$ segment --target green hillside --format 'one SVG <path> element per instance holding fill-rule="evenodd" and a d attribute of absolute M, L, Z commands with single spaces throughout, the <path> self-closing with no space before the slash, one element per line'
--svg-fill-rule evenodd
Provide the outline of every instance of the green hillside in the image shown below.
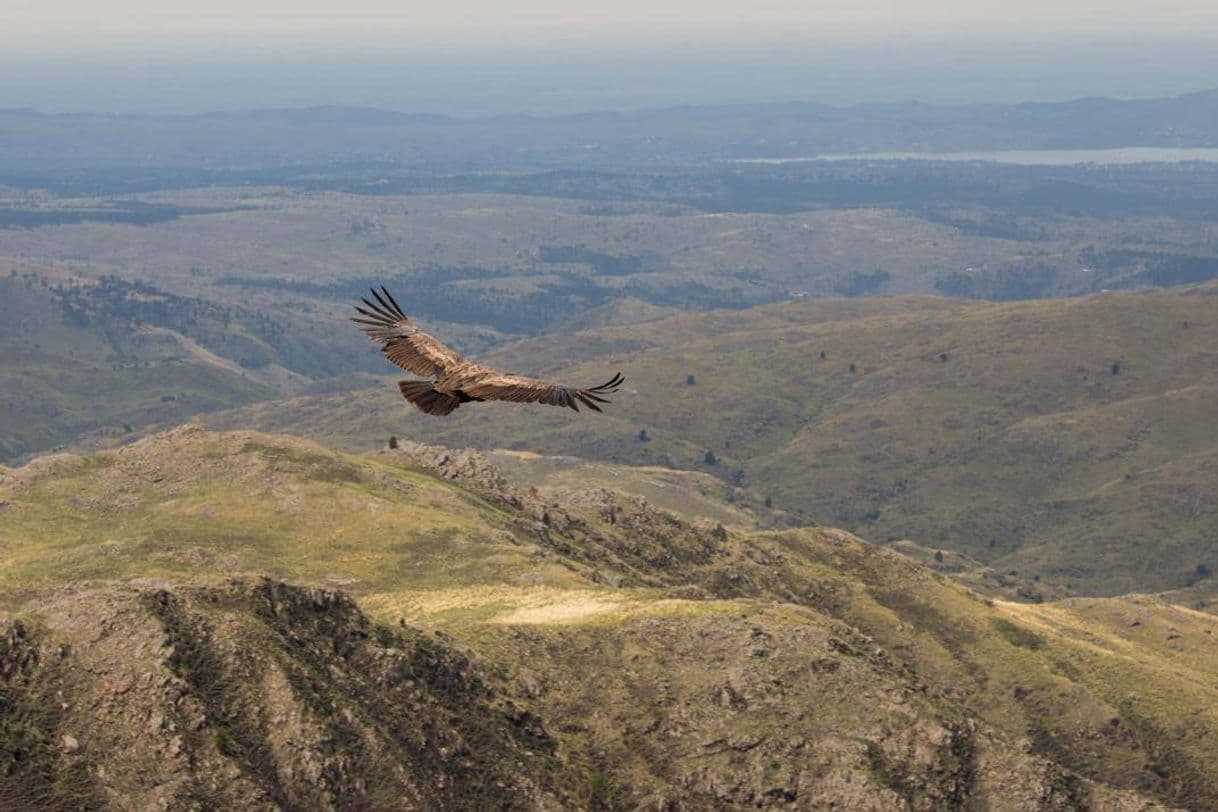
<path fill-rule="evenodd" d="M 305 378 L 278 363 L 279 357 L 238 317 L 200 302 L 158 295 L 149 288 L 109 279 L 82 285 L 65 275 L 51 276 L 13 271 L 0 277 L 0 459 L 13 460 L 60 445 L 87 431 L 119 438 L 148 423 L 178 423 L 191 415 L 298 391 Z"/>
<path fill-rule="evenodd" d="M 177 425 L 193 415 L 295 393 L 338 391 L 368 383 L 368 370 L 381 370 L 381 360 L 362 335 L 350 329 L 346 302 L 311 303 L 288 294 L 273 294 L 268 301 L 250 297 L 218 298 L 206 285 L 193 296 L 170 293 L 153 283 L 112 275 L 95 276 L 78 262 L 17 263 L 0 259 L 0 459 L 12 461 L 49 451 L 85 435 L 111 442 L 127 442 L 148 425 Z M 457 335 L 457 345 L 479 347 L 496 340 L 495 334 L 475 327 L 445 326 L 443 332 Z"/>
<path fill-rule="evenodd" d="M 926 547 L 955 550 L 1034 584 L 1029 593 L 1113 594 L 1188 586 L 1218 568 L 1217 438 L 1212 429 L 1218 417 L 1218 298 L 1201 291 L 1110 294 L 1077 299 L 996 304 L 930 299 L 884 299 L 798 302 L 738 312 L 693 315 L 512 344 L 494 359 L 508 368 L 592 382 L 619 368 L 628 376 L 627 388 L 603 417 L 511 406 L 464 408 L 441 422 L 405 409 L 388 380 L 382 390 L 261 404 L 207 418 L 208 424 L 298 433 L 354 449 L 374 447 L 390 434 L 463 446 L 500 447 L 636 464 L 659 464 L 702 471 L 771 498 L 776 507 L 821 525 L 842 526 L 883 542 L 911 538 Z"/>
<path fill-rule="evenodd" d="M 16 741 L 72 741 L 38 749 L 40 764 L 83 793 L 128 785 L 124 762 L 83 709 L 96 686 L 125 684 L 129 660 L 104 653 L 138 628 L 139 670 L 176 672 L 199 715 L 179 744 L 157 730 L 147 741 L 197 755 L 201 780 L 229 773 L 271 794 L 305 791 L 297 780 L 327 735 L 359 735 L 376 756 L 404 746 L 400 732 L 355 721 L 377 703 L 401 702 L 397 694 L 342 690 L 339 685 L 398 685 L 375 674 L 416 645 L 411 628 L 443 633 L 443 651 L 472 652 L 470 679 L 487 687 L 459 730 L 444 709 L 467 689 L 442 680 L 412 700 L 433 709 L 436 731 L 464 731 L 472 761 L 531 747 L 492 721 L 501 701 L 529 714 L 545 760 L 508 768 L 517 799 L 548 792 L 582 806 L 623 809 L 656 803 L 923 808 L 963 805 L 1018 809 L 1147 809 L 1146 796 L 1193 809 L 1218 804 L 1211 766 L 1218 757 L 1218 653 L 1214 617 L 1147 598 L 1074 599 L 1037 605 L 990 601 L 899 555 L 830 528 L 750 532 L 686 523 L 640 499 L 605 489 L 515 492 L 495 469 L 472 455 L 342 454 L 296 439 L 244 432 L 217 434 L 186 428 L 97 455 L 45 457 L 0 477 L 0 596 L 9 618 L 0 659 L 7 663 L 0 685 L 16 708 L 37 708 L 46 691 L 64 691 L 68 706 L 53 718 L 13 716 L 0 729 L 0 793 L 44 791 L 46 784 L 12 760 Z M 343 588 L 373 618 L 399 631 L 377 631 L 329 597 L 225 583 L 265 573 L 310 587 Z M 159 702 L 142 688 L 108 696 L 118 737 Z M 411 786 L 434 790 L 450 769 L 411 757 Z M 385 788 L 399 785 L 344 762 L 333 781 Z M 293 751 L 275 734 L 277 713 L 302 728 Z M 193 653 L 184 661 L 157 645 L 156 624 Z M 206 692 L 198 667 L 228 675 L 220 692 Z M 76 662 L 91 669 L 85 683 L 67 678 Z M 192 797 L 188 780 L 163 797 Z"/>

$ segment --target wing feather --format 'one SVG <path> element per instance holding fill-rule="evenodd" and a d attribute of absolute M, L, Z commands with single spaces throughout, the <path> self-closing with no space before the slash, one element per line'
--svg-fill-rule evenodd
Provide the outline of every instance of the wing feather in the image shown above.
<path fill-rule="evenodd" d="M 386 289 L 382 287 L 381 291 L 371 290 L 375 302 L 362 298 L 363 306 L 355 306 L 361 317 L 352 318 L 371 339 L 381 345 L 381 350 L 391 362 L 404 369 L 422 376 L 437 378 L 468 362 L 463 356 L 413 325 Z"/>
<path fill-rule="evenodd" d="M 512 402 L 532 402 L 569 408 L 578 412 L 581 405 L 598 412 L 602 411 L 597 403 L 610 403 L 603 395 L 615 392 L 624 380 L 620 374 L 596 387 L 578 388 L 540 379 L 497 372 L 492 370 L 478 375 L 474 379 L 462 382 L 461 390 L 473 397 L 483 400 L 496 400 Z"/>

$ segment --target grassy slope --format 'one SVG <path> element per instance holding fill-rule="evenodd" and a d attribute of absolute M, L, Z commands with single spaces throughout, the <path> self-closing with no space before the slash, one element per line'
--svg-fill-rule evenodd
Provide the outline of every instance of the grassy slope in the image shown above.
<path fill-rule="evenodd" d="M 718 522 L 730 527 L 749 529 L 776 522 L 777 518 L 773 511 L 764 509 L 752 493 L 727 485 L 712 475 L 657 466 L 618 465 L 569 457 L 544 456 L 527 452 L 496 450 L 485 455 L 518 488 L 536 488 L 541 495 L 561 499 L 565 494 L 594 487 L 601 487 L 642 497 L 658 507 L 689 519 Z"/>
<path fill-rule="evenodd" d="M 262 404 L 209 418 L 210 425 L 293 432 L 354 448 L 369 448 L 390 433 L 453 444 L 513 448 L 633 463 L 668 463 L 729 477 L 737 470 L 754 491 L 771 494 L 777 506 L 813 521 L 851 529 L 880 540 L 911 538 L 926 546 L 950 548 L 1063 589 L 1106 594 L 1178 587 L 1195 579 L 1198 565 L 1218 569 L 1218 539 L 1215 534 L 1218 444 L 1211 427 L 1218 416 L 1218 297 L 1161 292 L 1004 304 L 912 299 L 793 303 L 740 312 L 694 315 L 513 345 L 496 358 L 510 368 L 596 381 L 615 368 L 625 370 L 630 386 L 607 415 L 586 417 L 526 407 L 469 408 L 442 422 L 405 411 L 389 385 L 382 391 Z M 719 459 L 714 468 L 701 463 L 707 448 Z M 638 442 L 639 429 L 647 429 L 652 442 Z"/>
<path fill-rule="evenodd" d="M 156 422 L 176 423 L 191 415 L 272 397 L 277 388 L 254 373 L 246 373 L 231 362 L 211 356 L 189 340 L 165 330 L 149 331 L 128 323 L 84 324 L 69 322 L 46 290 L 21 278 L 0 277 L 0 459 L 10 460 L 63 443 L 82 433 L 101 430 L 117 436 L 138 426 Z"/>
<path fill-rule="evenodd" d="M 705 743 L 723 739 L 725 758 L 761 731 L 768 738 L 755 757 L 778 762 L 794 757 L 768 733 L 776 719 L 798 719 L 801 734 L 833 751 L 849 734 L 883 740 L 913 725 L 951 725 L 967 708 L 1007 736 L 1102 781 L 1196 805 L 1218 800 L 1211 766 L 1218 758 L 1218 645 L 1214 617 L 1144 599 L 1076 599 L 1037 606 L 990 602 L 901 557 L 834 530 L 799 530 L 724 536 L 688 531 L 627 501 L 575 500 L 565 508 L 512 507 L 412 470 L 391 454 L 369 458 L 338 454 L 299 440 L 246 433 L 217 435 L 186 429 L 88 458 L 51 457 L 3 475 L 0 592 L 11 610 L 71 579 L 212 578 L 267 572 L 307 583 L 343 585 L 376 617 L 444 629 L 521 682 L 546 718 L 568 721 L 559 734 L 574 750 L 623 766 L 608 778 L 643 796 L 679 780 L 712 780 L 692 768 L 714 764 Z M 846 749 L 842 758 L 876 757 L 872 766 L 882 774 L 885 755 Z M 584 680 L 625 667 L 622 678 Z M 748 787 L 728 793 L 739 802 L 751 796 Z M 750 713 L 734 716 L 738 693 Z"/>
<path fill-rule="evenodd" d="M 83 432 L 100 430 L 117 439 L 130 428 L 153 422 L 174 423 L 196 413 L 225 408 L 272 396 L 275 390 L 212 366 L 175 361 L 125 366 L 116 369 L 105 363 L 85 366 L 67 363 L 63 357 L 43 354 L 21 356 L 7 355 L 0 374 L 0 410 L 0 458 L 15 459 L 39 449 L 53 448 Z"/>
<path fill-rule="evenodd" d="M 63 455 L 41 458 L 10 475 L 21 491 L 5 515 L 6 563 L 0 585 L 10 597 L 69 580 L 188 577 L 199 572 L 261 573 L 341 586 L 358 593 L 391 588 L 424 588 L 434 577 L 481 579 L 552 569 L 544 562 L 535 562 L 507 530 L 508 523 L 499 510 L 469 494 L 422 475 L 372 461 L 346 459 L 299 442 L 279 442 L 249 433 L 212 437 L 188 431 L 149 438 L 119 452 L 82 458 Z"/>

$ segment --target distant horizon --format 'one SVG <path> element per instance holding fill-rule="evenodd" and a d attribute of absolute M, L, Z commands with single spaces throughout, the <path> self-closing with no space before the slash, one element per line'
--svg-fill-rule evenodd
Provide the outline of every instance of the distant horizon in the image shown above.
<path fill-rule="evenodd" d="M 128 57 L 122 55 L 37 58 L 0 55 L 0 70 L 14 80 L 0 85 L 0 108 L 28 108 L 51 114 L 68 112 L 186 114 L 340 106 L 470 118 L 523 114 L 539 116 L 597 112 L 632 112 L 664 107 L 804 103 L 841 107 L 879 103 L 921 102 L 936 105 L 1070 101 L 1099 96 L 1115 99 L 1157 99 L 1213 90 L 1218 71 L 1218 53 L 1209 40 L 996 41 L 976 40 L 842 42 L 793 40 L 737 41 L 717 47 L 707 41 L 662 47 L 655 43 L 601 50 L 566 45 L 549 50 L 496 52 L 377 50 L 356 54 L 341 50 L 310 53 L 299 51 L 223 52 L 204 58 L 192 50 Z"/>
<path fill-rule="evenodd" d="M 628 116 L 691 109 L 773 108 L 806 106 L 845 111 L 862 107 L 896 107 L 918 105 L 942 108 L 961 108 L 991 104 L 1001 106 L 1044 105 L 1065 105 L 1088 101 L 1136 102 L 1143 101 L 1171 100 L 1218 93 L 1218 83 L 1203 88 L 1175 93 L 1144 95 L 1125 95 L 1111 94 L 1076 96 L 1058 99 L 1029 98 L 1006 102 L 967 101 L 963 102 L 937 102 L 911 98 L 880 102 L 856 102 L 836 103 L 807 98 L 692 103 L 682 102 L 621 109 L 599 108 L 580 109 L 567 112 L 510 112 L 479 114 L 456 114 L 369 104 L 318 103 L 283 106 L 257 106 L 203 109 L 196 112 L 120 112 L 98 109 L 48 110 L 30 106 L 0 105 L 0 113 L 27 113 L 43 116 L 103 116 L 183 118 L 334 111 L 372 113 L 406 117 L 435 118 L 466 122 L 514 118 L 559 119 L 584 116 L 611 115 Z"/>

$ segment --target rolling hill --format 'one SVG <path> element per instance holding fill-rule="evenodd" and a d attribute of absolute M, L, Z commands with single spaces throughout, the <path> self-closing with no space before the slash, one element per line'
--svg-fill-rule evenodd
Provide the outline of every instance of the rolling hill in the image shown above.
<path fill-rule="evenodd" d="M 883 809 L 972 806 L 1028 809 L 1206 807 L 1218 802 L 1211 766 L 1218 757 L 1215 617 L 1147 597 L 1078 599 L 1032 605 L 987 599 L 897 554 L 828 527 L 764 531 L 685 522 L 640 498 L 604 489 L 517 493 L 494 467 L 474 454 L 410 448 L 359 457 L 283 436 L 184 428 L 97 455 L 44 457 L 0 475 L 0 593 L 4 614 L 0 670 L 0 800 L 84 804 L 118 796 L 135 802 L 335 805 L 335 798 L 431 797 L 450 785 L 500 807 L 634 808 L 641 804 L 838 806 Z M 157 781 L 140 780 L 133 765 L 155 759 Z"/>
<path fill-rule="evenodd" d="M 455 445 L 524 450 L 596 460 L 697 470 L 753 492 L 803 521 L 844 527 L 886 543 L 910 538 L 925 547 L 957 551 L 1028 582 L 1028 594 L 1152 592 L 1195 584 L 1218 567 L 1216 477 L 1218 401 L 1218 300 L 1211 287 L 1178 292 L 1121 293 L 1054 301 L 987 303 L 915 298 L 793 302 L 741 311 L 690 315 L 510 344 L 492 357 L 504 368 L 590 382 L 620 368 L 629 385 L 606 415 L 577 416 L 553 410 L 507 406 L 464 408 L 442 422 L 406 410 L 389 381 L 379 389 L 258 404 L 204 418 L 209 426 L 295 433 L 352 449 L 373 449 L 390 435 Z"/>
<path fill-rule="evenodd" d="M 279 391 L 268 379 L 245 373 L 236 363 L 222 359 L 181 334 L 149 324 L 134 325 L 128 320 L 91 320 L 69 312 L 41 276 L 16 275 L 0 274 L 0 459 L 13 460 L 34 451 L 45 450 L 85 432 L 106 428 L 120 434 L 152 421 L 176 422 L 199 412 L 272 397 Z"/>
<path fill-rule="evenodd" d="M 36 270 L 0 261 L 0 459 L 13 460 L 58 446 L 84 432 L 99 431 L 119 437 L 152 422 L 178 423 L 193 414 L 302 391 L 331 371 L 350 372 L 355 353 L 327 344 L 325 327 L 303 331 L 262 310 L 220 304 L 214 301 L 168 294 L 151 285 L 110 276 L 77 277 L 68 265 L 38 265 Z"/>

